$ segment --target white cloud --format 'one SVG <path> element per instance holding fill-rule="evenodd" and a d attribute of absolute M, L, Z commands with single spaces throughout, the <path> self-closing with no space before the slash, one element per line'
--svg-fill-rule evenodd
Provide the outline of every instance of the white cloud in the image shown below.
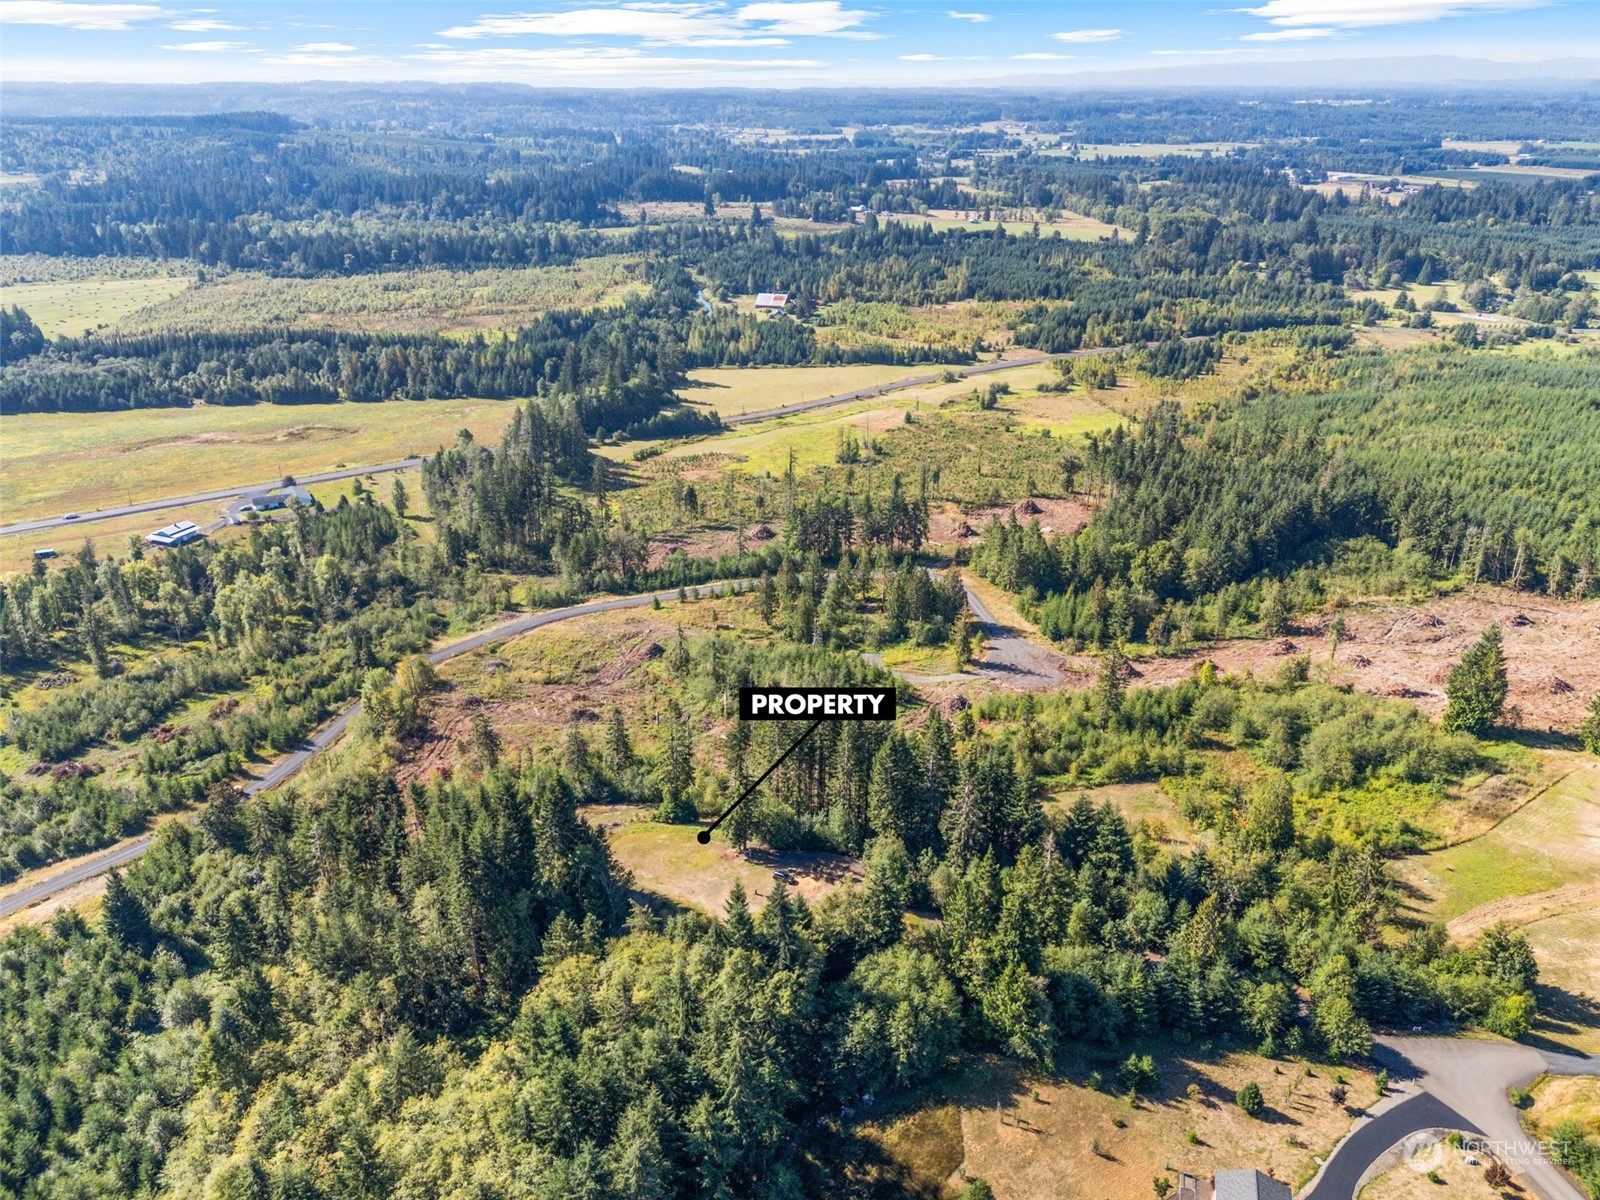
<path fill-rule="evenodd" d="M 1288 28 L 1243 35 L 1239 40 L 1249 42 L 1277 42 L 1306 40 L 1337 36 L 1337 31 L 1329 28 L 1306 27 L 1302 28 Z"/>
<path fill-rule="evenodd" d="M 183 43 L 164 45 L 160 48 L 167 50 L 197 53 L 222 53 L 246 50 L 250 48 L 250 43 L 239 41 L 195 41 Z"/>
<path fill-rule="evenodd" d="M 1072 55 L 1044 52 L 1031 52 L 1012 55 L 1013 60 L 1026 61 L 1059 61 L 1070 60 L 1076 57 Z"/>
<path fill-rule="evenodd" d="M 741 22 L 766 22 L 769 30 L 776 33 L 797 36 L 826 36 L 855 38 L 872 37 L 857 28 L 873 15 L 867 11 L 846 9 L 839 0 L 768 0 L 746 5 L 739 9 L 735 17 Z"/>
<path fill-rule="evenodd" d="M 107 31 L 127 30 L 137 22 L 162 18 L 171 14 L 158 6 L 145 4 L 119 4 L 68 3 L 61 0 L 0 0 L 0 23 L 56 26 L 82 30 Z"/>
<path fill-rule="evenodd" d="M 1368 27 L 1424 22 L 1474 13 L 1512 11 L 1541 6 L 1546 0 L 1269 0 L 1260 6 L 1235 10 L 1256 16 L 1280 26 L 1293 27 L 1307 26 Z"/>
<path fill-rule="evenodd" d="M 1075 44 L 1100 43 L 1116 41 L 1121 39 L 1123 35 L 1122 29 L 1085 29 L 1073 31 L 1058 32 L 1051 35 L 1053 39 L 1061 42 Z"/>
<path fill-rule="evenodd" d="M 1222 56 L 1238 54 L 1247 52 L 1244 48 L 1231 48 L 1229 49 L 1208 49 L 1192 50 L 1172 49 L 1152 50 L 1151 54 L 1161 56 Z"/>
<path fill-rule="evenodd" d="M 221 32 L 241 30 L 243 27 L 219 20 L 213 19 L 187 19 L 170 22 L 167 27 L 175 31 L 196 33 L 203 32 Z"/>
<path fill-rule="evenodd" d="M 291 53 L 302 54 L 345 54 L 357 51 L 358 47 L 350 44 L 335 42 L 313 42 L 299 45 L 293 48 Z"/>
<path fill-rule="evenodd" d="M 947 13 L 947 17 L 953 20 L 964 21 L 974 23 L 988 23 L 992 18 L 989 14 L 977 12 L 963 12 L 950 9 Z"/>
<path fill-rule="evenodd" d="M 365 55 L 291 51 L 286 53 L 266 56 L 261 61 L 272 64 L 326 69 L 331 68 L 366 67 L 393 65 L 391 60 L 379 56 Z"/>
<path fill-rule="evenodd" d="M 978 61 L 986 61 L 988 56 L 984 55 L 962 56 L 945 56 L 928 53 L 916 53 L 898 56 L 901 61 L 914 62 Z"/>
<path fill-rule="evenodd" d="M 627 37 L 655 46 L 732 47 L 778 46 L 795 37 L 875 38 L 859 28 L 873 14 L 847 8 L 838 0 L 769 0 L 732 9 L 723 4 L 688 0 L 636 0 L 616 6 L 484 16 L 471 23 L 440 30 L 440 36 L 457 40 L 531 35 L 566 38 L 589 37 Z"/>
<path fill-rule="evenodd" d="M 465 49 L 451 47 L 409 56 L 415 61 L 428 62 L 447 69 L 446 73 L 458 77 L 481 78 L 504 78 L 509 74 L 539 75 L 558 74 L 612 77 L 637 77 L 675 75 L 702 75 L 712 72 L 766 71 L 826 68 L 828 64 L 819 60 L 781 59 L 739 60 L 648 55 L 636 49 L 613 47 L 558 49 L 535 49 L 516 47 Z"/>

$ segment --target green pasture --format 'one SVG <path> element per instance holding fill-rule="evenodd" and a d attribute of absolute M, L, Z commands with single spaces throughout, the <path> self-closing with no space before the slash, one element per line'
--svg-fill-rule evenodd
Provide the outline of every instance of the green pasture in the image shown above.
<path fill-rule="evenodd" d="M 48 337 L 76 336 L 116 327 L 133 313 L 172 299 L 194 285 L 194 279 L 181 276 L 162 276 L 150 278 L 104 278 L 70 279 L 33 283 L 17 283 L 0 286 L 0 306 L 21 306 Z"/>

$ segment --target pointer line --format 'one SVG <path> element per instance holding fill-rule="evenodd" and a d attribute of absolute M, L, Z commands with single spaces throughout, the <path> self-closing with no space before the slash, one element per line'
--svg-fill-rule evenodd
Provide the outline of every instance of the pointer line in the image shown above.
<path fill-rule="evenodd" d="M 703 845 L 710 843 L 712 833 L 741 805 L 745 802 L 768 777 L 824 722 L 819 718 L 813 722 L 779 758 L 755 781 L 750 785 L 740 797 L 712 822 L 710 826 L 700 831 L 697 836 L 698 842 Z"/>

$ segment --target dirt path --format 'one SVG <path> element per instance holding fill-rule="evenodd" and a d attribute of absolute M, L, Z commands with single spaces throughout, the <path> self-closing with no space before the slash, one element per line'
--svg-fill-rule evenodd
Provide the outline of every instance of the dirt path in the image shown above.
<path fill-rule="evenodd" d="M 1583 911 L 1600 911 L 1600 878 L 1566 885 L 1534 894 L 1509 897 L 1484 904 L 1459 915 L 1447 924 L 1446 932 L 1453 941 L 1469 941 L 1497 923 L 1519 928 L 1550 918 Z"/>

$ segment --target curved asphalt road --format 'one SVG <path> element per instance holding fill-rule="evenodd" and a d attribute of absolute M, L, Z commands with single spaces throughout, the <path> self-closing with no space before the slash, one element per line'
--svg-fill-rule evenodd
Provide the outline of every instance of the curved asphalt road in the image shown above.
<path fill-rule="evenodd" d="M 1385 1152 L 1411 1134 L 1435 1127 L 1477 1135 L 1491 1152 L 1540 1200 L 1587 1200 L 1586 1193 L 1549 1158 L 1541 1145 L 1522 1129 L 1519 1116 L 1506 1097 L 1509 1087 L 1526 1085 L 1539 1075 L 1600 1075 L 1600 1060 L 1502 1041 L 1422 1036 L 1385 1036 L 1377 1039 L 1372 1056 L 1397 1080 L 1418 1088 L 1417 1094 L 1390 1107 L 1360 1125 L 1337 1146 L 1299 1200 L 1351 1200 L 1364 1172 Z"/>
<path fill-rule="evenodd" d="M 647 605 L 658 599 L 665 602 L 677 599 L 677 589 L 587 603 L 531 614 L 483 631 L 429 653 L 428 660 L 436 665 L 470 652 L 553 623 L 592 614 Z M 148 850 L 154 835 L 147 834 L 64 868 L 37 883 L 0 899 L 0 918 L 32 906 L 81 883 L 135 860 Z M 344 710 L 297 749 L 275 762 L 263 776 L 246 784 L 243 790 L 250 796 L 276 788 L 300 771 L 313 757 L 339 741 L 360 709 L 359 702 Z M 704 589 L 692 587 L 691 594 L 699 598 Z"/>
<path fill-rule="evenodd" d="M 1301 1195 L 1300 1200 L 1352 1200 L 1368 1166 L 1409 1135 L 1425 1130 L 1439 1128 L 1477 1134 L 1482 1132 L 1442 1101 L 1422 1091 L 1362 1125 L 1338 1145 L 1319 1174 Z"/>

